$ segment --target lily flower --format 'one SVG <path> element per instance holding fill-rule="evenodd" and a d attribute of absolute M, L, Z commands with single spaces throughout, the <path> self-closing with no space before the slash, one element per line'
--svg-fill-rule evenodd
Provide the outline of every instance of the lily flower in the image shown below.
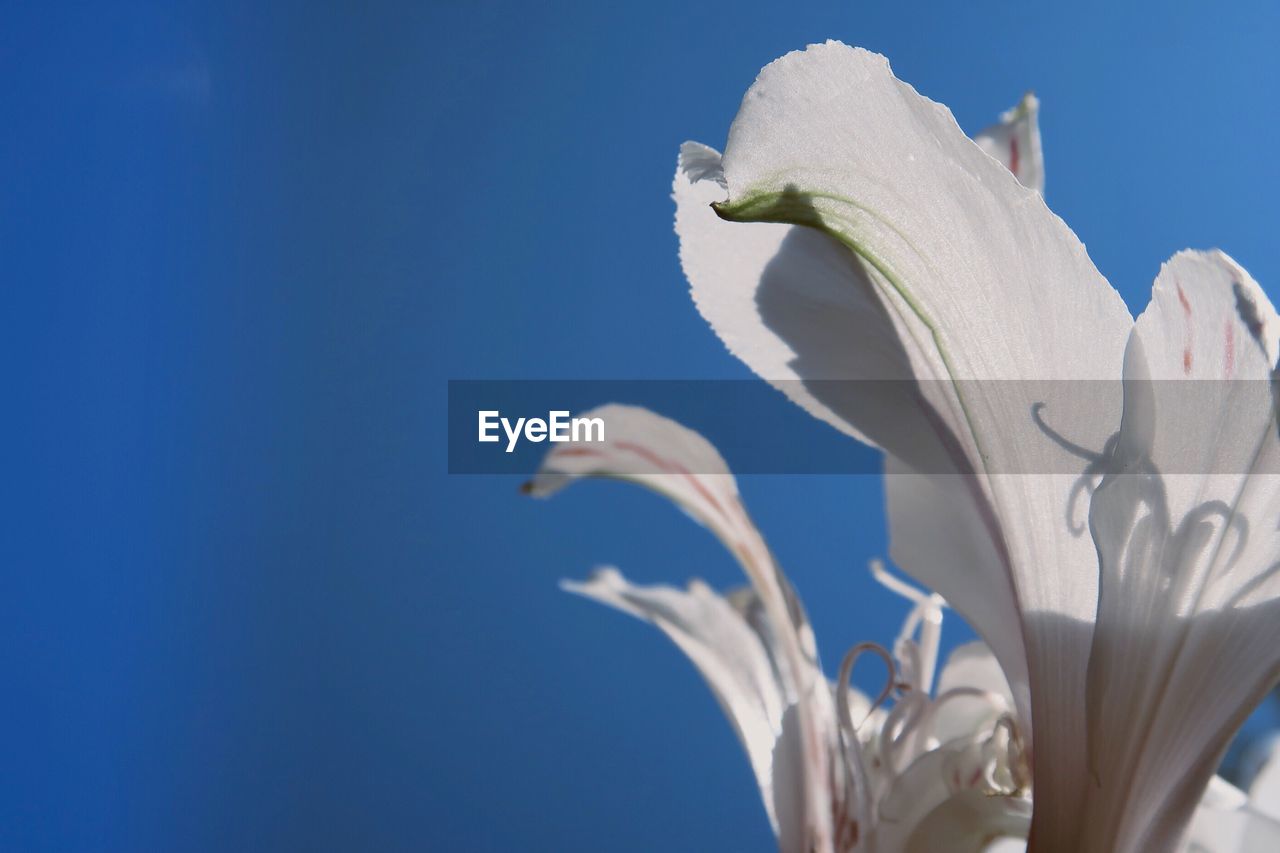
<path fill-rule="evenodd" d="M 1280 323 L 1264 292 L 1242 268 L 1222 252 L 1181 252 L 1160 269 L 1149 306 L 1136 322 L 1067 226 L 997 160 L 961 132 L 949 111 L 895 78 L 884 57 L 829 41 L 767 65 L 744 98 L 723 154 L 686 142 L 674 182 L 681 260 L 697 307 L 732 353 L 816 417 L 885 452 L 894 562 L 963 615 L 988 644 L 1008 678 L 1032 774 L 1035 807 L 1028 850 L 1157 851 L 1177 849 L 1233 732 L 1280 676 L 1280 483 L 1272 382 Z M 1044 402 L 1042 390 L 1058 383 L 1086 396 L 1069 407 Z"/>
<path fill-rule="evenodd" d="M 836 686 L 828 682 L 819 666 L 814 636 L 799 600 L 742 504 L 733 476 L 713 446 L 697 433 L 644 409 L 612 405 L 587 413 L 608 423 L 608 440 L 602 443 L 568 443 L 551 450 L 527 491 L 544 497 L 583 477 L 606 477 L 635 482 L 664 495 L 717 536 L 740 563 L 750 585 L 722 596 L 697 579 L 685 588 L 632 585 L 614 568 L 601 569 L 586 582 L 565 582 L 564 587 L 656 625 L 689 657 L 707 682 L 732 723 L 753 767 L 768 816 L 782 851 L 983 851 L 995 837 L 1024 838 L 1029 824 L 1028 783 L 1011 695 L 997 662 L 980 642 L 959 647 L 934 683 L 944 603 L 938 595 L 922 593 L 873 564 L 875 578 L 913 603 L 891 652 L 870 642 L 858 645 L 845 656 Z M 847 685 L 853 666 L 865 652 L 875 652 L 890 666 L 885 690 L 873 702 Z"/>

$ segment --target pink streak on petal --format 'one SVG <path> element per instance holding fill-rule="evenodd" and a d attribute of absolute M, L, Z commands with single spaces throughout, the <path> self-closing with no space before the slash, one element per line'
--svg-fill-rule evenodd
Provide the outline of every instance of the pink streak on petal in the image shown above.
<path fill-rule="evenodd" d="M 1186 340 L 1183 351 L 1183 365 L 1184 375 L 1190 375 L 1193 363 L 1193 356 L 1192 349 L 1193 345 L 1192 308 L 1180 284 L 1176 283 L 1177 295 L 1183 311 L 1186 324 Z"/>
<path fill-rule="evenodd" d="M 1224 362 L 1224 378 L 1229 378 L 1233 375 L 1235 358 L 1235 342 L 1234 327 L 1231 321 L 1227 320 L 1224 325 L 1225 343 Z"/>

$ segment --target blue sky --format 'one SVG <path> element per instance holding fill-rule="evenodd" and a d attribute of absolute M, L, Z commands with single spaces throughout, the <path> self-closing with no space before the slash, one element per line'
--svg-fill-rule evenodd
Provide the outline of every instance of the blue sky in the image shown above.
<path fill-rule="evenodd" d="M 580 487 L 547 504 L 519 497 L 514 478 L 448 476 L 443 446 L 448 378 L 746 378 L 690 306 L 677 261 L 669 189 L 678 144 L 689 137 L 721 146 L 739 100 L 761 65 L 806 43 L 833 37 L 887 53 L 897 73 L 976 131 L 1031 87 L 1042 97 L 1048 197 L 1136 312 L 1161 262 L 1181 247 L 1223 247 L 1278 295 L 1279 9 L 1264 0 L 1211 9 L 1194 4 L 845 3 L 370 3 L 358 11 L 304 4 L 188 4 L 11 8 L 0 36 L 0 247 L 8 275 L 1 292 L 8 371 L 6 512 L 0 615 L 6 771 L 0 775 L 0 848 L 28 850 L 770 850 L 771 840 L 745 759 L 698 676 L 654 631 L 556 590 L 556 581 L 611 561 L 641 580 L 737 582 L 732 564 L 706 533 L 654 497 L 608 483 Z M 750 477 L 742 485 L 747 502 L 808 604 L 829 665 L 854 641 L 891 638 L 902 609 L 864 571 L 886 549 L 879 483 L 871 477 Z"/>

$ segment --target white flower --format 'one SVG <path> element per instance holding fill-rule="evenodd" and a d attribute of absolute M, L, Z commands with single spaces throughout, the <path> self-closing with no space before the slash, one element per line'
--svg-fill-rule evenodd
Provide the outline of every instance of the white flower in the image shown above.
<path fill-rule="evenodd" d="M 696 579 L 685 588 L 630 585 L 615 568 L 602 569 L 584 583 L 564 583 L 565 588 L 649 621 L 669 636 L 701 672 L 732 722 L 753 767 L 769 818 L 783 851 L 981 851 L 997 836 L 1025 837 L 1030 817 L 1026 772 L 1011 695 L 996 661 L 980 642 L 958 648 L 933 686 L 944 602 L 937 595 L 925 595 L 873 566 L 877 579 L 914 603 L 891 653 L 869 642 L 846 654 L 837 685 L 829 685 L 819 665 L 813 635 L 800 602 L 744 508 L 734 480 L 719 453 L 699 434 L 646 410 L 613 405 L 587 413 L 607 422 L 607 442 L 567 444 L 550 451 L 528 490 L 542 497 L 581 477 L 610 477 L 636 482 L 665 495 L 715 534 L 742 565 L 751 585 L 723 597 Z M 885 691 L 872 702 L 847 685 L 852 666 L 866 650 L 880 654 L 893 672 Z"/>
<path fill-rule="evenodd" d="M 989 644 L 1008 677 L 1029 749 L 1036 803 L 1029 847 L 1032 851 L 1158 851 L 1175 849 L 1234 730 L 1280 675 L 1280 480 L 1274 472 L 1280 457 L 1270 383 L 1277 352 L 1277 313 L 1249 274 L 1222 252 L 1181 252 L 1161 268 L 1149 306 L 1136 322 L 1063 222 L 957 127 L 949 112 L 894 78 L 883 57 L 832 42 L 789 55 L 766 67 L 745 97 L 723 155 L 689 142 L 683 148 L 675 185 L 681 257 L 697 306 L 732 352 L 800 405 L 838 429 L 885 450 L 894 561 L 963 614 Z M 1044 389 L 1070 381 L 1069 408 Z"/>

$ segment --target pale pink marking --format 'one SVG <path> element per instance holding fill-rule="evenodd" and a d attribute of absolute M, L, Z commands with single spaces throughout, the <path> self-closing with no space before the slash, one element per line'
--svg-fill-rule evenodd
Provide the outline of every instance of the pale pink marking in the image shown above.
<path fill-rule="evenodd" d="M 629 442 L 618 442 L 613 446 L 620 450 L 629 451 L 641 456 L 648 462 L 661 470 L 683 476 L 706 501 L 721 515 L 725 515 L 724 509 L 715 497 L 698 478 L 678 463 L 662 458 L 645 447 Z M 570 447 L 555 450 L 552 455 L 563 457 L 601 457 L 607 454 L 593 448 L 581 447 Z"/>
<path fill-rule="evenodd" d="M 625 441 L 619 441 L 615 445 L 618 449 L 632 452 L 664 471 L 684 477 L 704 500 L 727 522 L 732 526 L 733 520 L 720 502 L 699 477 L 677 462 L 662 457 L 644 446 Z M 736 537 L 729 545 L 742 562 L 751 565 L 758 565 L 747 545 Z M 748 531 L 754 531 L 754 527 L 746 513 L 739 498 L 734 494 L 734 503 L 743 526 Z M 813 755 L 810 759 L 816 762 L 819 756 Z M 811 749 L 816 747 L 810 743 Z"/>
<path fill-rule="evenodd" d="M 1235 358 L 1235 343 L 1234 326 L 1229 318 L 1224 324 L 1225 343 L 1224 362 L 1224 378 L 1229 378 L 1233 375 Z"/>
<path fill-rule="evenodd" d="M 1010 163 L 1009 170 L 1017 177 L 1019 166 L 1019 151 L 1016 136 L 1010 136 Z"/>
<path fill-rule="evenodd" d="M 562 456 L 575 457 L 582 457 L 601 456 L 605 454 L 594 449 L 582 447 L 572 447 L 568 448 L 556 449 L 552 455 L 558 457 Z"/>
<path fill-rule="evenodd" d="M 982 778 L 982 768 L 980 767 L 975 768 L 972 774 L 971 774 L 968 787 L 971 788 L 976 787 L 979 782 Z"/>
<path fill-rule="evenodd" d="M 1177 293 L 1184 315 L 1186 327 L 1186 340 L 1183 351 L 1183 363 L 1184 375 L 1189 375 L 1191 371 L 1193 362 L 1193 354 L 1192 350 L 1193 344 L 1192 308 L 1180 284 L 1176 282 Z"/>

